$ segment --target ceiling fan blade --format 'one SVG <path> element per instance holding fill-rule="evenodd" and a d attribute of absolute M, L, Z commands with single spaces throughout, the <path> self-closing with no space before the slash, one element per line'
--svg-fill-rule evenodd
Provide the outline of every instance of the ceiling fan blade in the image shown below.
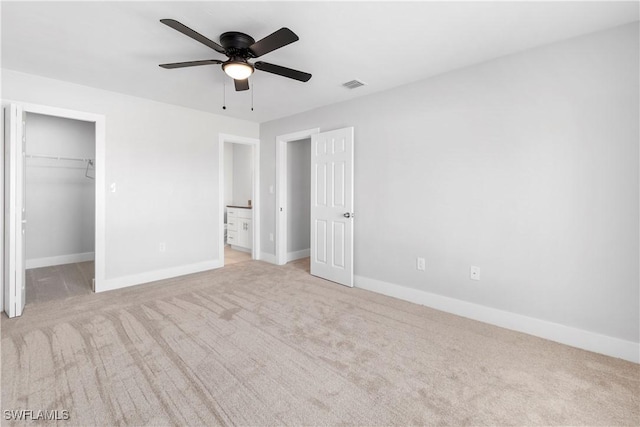
<path fill-rule="evenodd" d="M 160 22 L 176 30 L 201 43 L 220 53 L 224 54 L 225 52 L 224 48 L 217 43 L 211 40 L 186 26 L 175 20 L 171 19 L 161 19 Z"/>
<path fill-rule="evenodd" d="M 234 82 L 236 91 L 244 91 L 249 89 L 249 84 L 248 79 L 241 80 L 235 79 Z"/>
<path fill-rule="evenodd" d="M 203 60 L 183 62 L 174 63 L 160 64 L 159 66 L 166 69 L 171 69 L 187 67 L 205 65 L 217 64 L 221 64 L 224 62 L 219 60 L 212 59 L 210 60 Z"/>
<path fill-rule="evenodd" d="M 253 57 L 259 57 L 272 51 L 280 48 L 296 41 L 299 40 L 298 36 L 289 29 L 284 27 L 256 42 L 248 48 Z"/>
<path fill-rule="evenodd" d="M 296 70 L 264 62 L 259 61 L 254 64 L 256 69 L 286 77 L 304 82 L 307 82 L 312 76 L 311 74 Z"/>

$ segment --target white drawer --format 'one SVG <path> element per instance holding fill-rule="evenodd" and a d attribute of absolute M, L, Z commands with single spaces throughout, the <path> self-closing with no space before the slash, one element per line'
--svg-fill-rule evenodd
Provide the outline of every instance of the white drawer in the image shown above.
<path fill-rule="evenodd" d="M 227 230 L 228 232 L 233 231 L 235 231 L 234 232 L 238 230 L 238 224 L 239 220 L 237 217 L 228 215 L 227 218 Z"/>
<path fill-rule="evenodd" d="M 239 218 L 251 219 L 252 217 L 252 209 L 236 208 L 235 207 L 236 213 L 235 215 Z"/>
<path fill-rule="evenodd" d="M 237 214 L 238 209 L 237 208 L 233 208 L 227 207 L 227 216 L 236 216 Z"/>
<path fill-rule="evenodd" d="M 228 229 L 227 236 L 227 243 L 230 244 L 235 245 L 237 242 L 237 232 L 235 231 L 229 231 Z"/>

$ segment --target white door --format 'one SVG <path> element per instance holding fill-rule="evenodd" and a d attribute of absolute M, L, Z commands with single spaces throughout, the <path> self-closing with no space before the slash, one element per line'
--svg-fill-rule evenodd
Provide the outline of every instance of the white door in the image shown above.
<path fill-rule="evenodd" d="M 353 286 L 353 156 L 354 128 L 352 127 L 312 135 L 311 162 L 311 274 L 329 280 L 351 287 Z"/>
<path fill-rule="evenodd" d="M 26 220 L 25 215 L 25 179 L 24 154 L 25 140 L 25 115 L 21 107 L 12 104 L 5 109 L 5 246 L 4 311 L 10 317 L 21 316 L 25 303 L 25 260 L 26 256 L 25 233 Z"/>

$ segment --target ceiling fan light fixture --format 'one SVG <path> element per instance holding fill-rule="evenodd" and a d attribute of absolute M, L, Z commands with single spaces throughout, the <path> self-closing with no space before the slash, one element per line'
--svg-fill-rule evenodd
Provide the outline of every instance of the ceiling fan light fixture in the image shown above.
<path fill-rule="evenodd" d="M 224 71 L 228 75 L 235 80 L 243 80 L 248 78 L 254 71 L 254 67 L 247 62 L 243 61 L 229 61 L 221 65 Z"/>
<path fill-rule="evenodd" d="M 258 61 L 253 64 L 249 63 L 249 59 L 257 58 L 288 45 L 299 40 L 298 36 L 288 28 L 283 27 L 269 35 L 256 42 L 251 36 L 237 31 L 226 32 L 220 35 L 220 45 L 174 19 L 161 19 L 160 22 L 221 54 L 227 56 L 228 60 L 211 59 L 161 64 L 160 68 L 171 69 L 216 64 L 220 64 L 224 72 L 233 79 L 236 92 L 250 90 L 248 78 L 257 70 L 306 83 L 312 76 L 311 74 L 274 64 Z"/>

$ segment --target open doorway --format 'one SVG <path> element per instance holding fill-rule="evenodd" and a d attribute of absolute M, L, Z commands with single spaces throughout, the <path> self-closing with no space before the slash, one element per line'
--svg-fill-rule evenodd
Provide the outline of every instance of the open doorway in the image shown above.
<path fill-rule="evenodd" d="M 233 264 L 258 258 L 259 247 L 259 140 L 255 139 L 221 134 L 219 139 L 220 149 L 220 178 L 221 234 L 220 257 L 223 265 Z"/>
<path fill-rule="evenodd" d="M 299 140 L 286 142 L 285 166 L 287 170 L 285 179 L 286 201 L 284 212 L 286 216 L 286 226 L 285 233 L 286 255 L 285 262 L 287 262 L 309 257 L 310 253 L 311 228 L 310 221 L 311 191 L 311 138 L 307 138 Z"/>
<path fill-rule="evenodd" d="M 276 225 L 276 263 L 282 265 L 294 260 L 308 257 L 310 253 L 310 198 L 311 190 L 310 186 L 311 168 L 311 136 L 319 133 L 319 128 L 314 128 L 276 137 L 276 168 L 278 172 L 277 186 L 278 214 Z"/>
<path fill-rule="evenodd" d="M 25 123 L 25 198 L 27 223 L 25 236 L 26 240 L 26 306 L 79 295 L 92 293 L 95 268 L 95 123 L 84 121 L 27 112 Z"/>
<path fill-rule="evenodd" d="M 277 210 L 276 233 L 276 263 L 280 265 L 308 255 L 305 249 L 292 250 L 293 242 L 309 234 L 309 270 L 310 274 L 353 288 L 353 273 L 354 241 L 353 237 L 354 199 L 354 127 L 348 127 L 320 133 L 318 129 L 313 129 L 276 137 Z M 305 209 L 300 206 L 296 208 L 289 199 L 294 193 L 291 183 L 292 167 L 287 158 L 297 151 L 301 152 L 298 140 L 310 139 L 310 150 L 306 151 L 310 163 L 308 171 L 311 178 L 307 185 L 309 197 L 309 220 L 300 221 Z M 308 224 L 303 232 L 304 236 L 288 236 L 303 224 Z M 301 158 L 299 162 L 308 163 Z"/>
<path fill-rule="evenodd" d="M 27 302 L 33 304 L 74 295 L 76 290 L 85 293 L 102 290 L 105 276 L 104 253 L 105 237 L 104 199 L 105 117 L 100 115 L 39 105 L 7 101 L 4 105 L 5 157 L 4 172 L 1 177 L 5 191 L 5 208 L 1 214 L 4 231 L 3 290 L 0 296 L 5 313 L 10 317 L 21 316 Z M 77 266 L 76 271 L 69 272 L 73 279 L 54 274 L 29 275 L 29 279 L 44 286 L 53 282 L 63 284 L 61 289 L 43 288 L 38 292 L 31 288 L 27 293 L 27 270 L 59 266 L 87 262 L 93 264 Z"/>

